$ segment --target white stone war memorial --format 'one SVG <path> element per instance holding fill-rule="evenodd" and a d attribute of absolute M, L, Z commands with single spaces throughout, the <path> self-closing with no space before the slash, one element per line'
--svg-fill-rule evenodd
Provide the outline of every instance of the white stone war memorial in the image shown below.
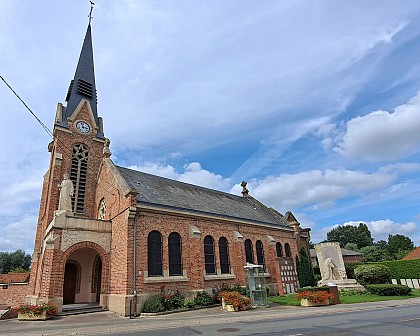
<path fill-rule="evenodd" d="M 348 279 L 347 276 L 343 259 L 339 243 L 337 242 L 326 242 L 315 245 L 315 249 L 316 251 L 322 278 L 318 283 L 318 286 L 329 286 L 336 285 L 340 289 L 356 289 L 360 290 L 365 289 L 354 279 Z"/>

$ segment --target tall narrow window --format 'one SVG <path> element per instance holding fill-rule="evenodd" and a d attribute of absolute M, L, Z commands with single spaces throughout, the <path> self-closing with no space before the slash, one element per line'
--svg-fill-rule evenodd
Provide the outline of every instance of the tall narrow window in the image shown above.
<path fill-rule="evenodd" d="M 257 240 L 256 243 L 256 247 L 257 259 L 258 265 L 262 265 L 263 267 L 264 272 L 265 270 L 265 262 L 263 246 L 262 242 L 259 240 Z"/>
<path fill-rule="evenodd" d="M 283 251 L 282 246 L 280 242 L 277 242 L 276 245 L 276 253 L 277 257 L 282 257 L 283 255 Z"/>
<path fill-rule="evenodd" d="M 163 276 L 162 269 L 162 238 L 161 234 L 157 231 L 151 231 L 148 236 L 148 276 Z"/>
<path fill-rule="evenodd" d="M 245 248 L 246 262 L 249 263 L 254 264 L 253 248 L 252 243 L 250 239 L 246 239 L 244 245 L 245 243 Z"/>
<path fill-rule="evenodd" d="M 73 183 L 74 187 L 74 192 L 72 197 L 72 201 L 73 211 L 76 213 L 85 213 L 85 200 L 86 192 L 87 172 L 89 151 L 86 145 L 80 144 L 75 144 L 72 151 L 71 171 L 70 178 Z"/>
<path fill-rule="evenodd" d="M 205 265 L 205 270 L 207 275 L 210 274 L 216 274 L 215 261 L 214 240 L 211 236 L 207 235 L 204 239 L 204 245 Z"/>
<path fill-rule="evenodd" d="M 285 253 L 286 257 L 291 257 L 291 253 L 290 246 L 288 243 L 285 243 Z"/>
<path fill-rule="evenodd" d="M 182 251 L 181 238 L 179 234 L 175 232 L 174 232 L 169 235 L 168 242 L 169 265 L 169 275 L 172 276 L 182 275 Z"/>
<path fill-rule="evenodd" d="M 222 236 L 219 240 L 219 251 L 220 261 L 221 273 L 224 274 L 229 274 L 230 272 L 230 266 L 229 255 L 228 242 L 227 238 L 223 237 Z"/>

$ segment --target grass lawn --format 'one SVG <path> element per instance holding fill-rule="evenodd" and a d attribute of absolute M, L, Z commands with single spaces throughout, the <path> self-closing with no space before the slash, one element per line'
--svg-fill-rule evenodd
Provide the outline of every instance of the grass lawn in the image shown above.
<path fill-rule="evenodd" d="M 420 297 L 420 290 L 414 290 L 413 288 L 411 295 L 405 296 L 383 296 L 375 295 L 368 293 L 349 295 L 344 294 L 340 292 L 340 300 L 342 304 L 349 304 L 367 302 L 372 302 L 394 300 L 398 300 L 417 297 Z M 286 296 L 281 296 L 269 297 L 267 301 L 275 303 L 282 305 L 300 306 L 300 300 L 295 299 L 294 295 L 288 295 Z"/>

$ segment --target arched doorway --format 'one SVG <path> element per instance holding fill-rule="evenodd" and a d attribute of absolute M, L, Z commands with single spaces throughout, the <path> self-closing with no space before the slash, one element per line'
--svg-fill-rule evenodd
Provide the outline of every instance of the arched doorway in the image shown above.
<path fill-rule="evenodd" d="M 102 259 L 96 250 L 86 247 L 81 247 L 70 253 L 66 262 L 65 267 L 63 289 L 63 305 L 83 303 L 95 303 L 100 301 L 100 297 L 102 280 Z"/>

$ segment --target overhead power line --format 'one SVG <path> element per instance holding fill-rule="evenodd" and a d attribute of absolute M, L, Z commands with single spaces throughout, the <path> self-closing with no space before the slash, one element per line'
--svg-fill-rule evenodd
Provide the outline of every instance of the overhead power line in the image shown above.
<path fill-rule="evenodd" d="M 0 74 L 1 81 L 2 80 L 6 85 L 21 102 L 25 107 L 35 118 L 38 122 L 40 124 L 50 137 L 53 137 L 53 133 L 52 132 L 37 116 L 29 107 L 23 100 L 14 90 Z"/>

